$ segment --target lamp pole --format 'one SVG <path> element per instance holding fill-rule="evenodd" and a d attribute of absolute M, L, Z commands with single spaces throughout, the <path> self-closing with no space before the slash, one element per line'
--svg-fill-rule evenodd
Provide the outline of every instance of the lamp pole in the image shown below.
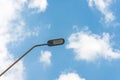
<path fill-rule="evenodd" d="M 14 62 L 7 68 L 0 74 L 0 77 L 3 75 L 11 68 L 24 57 L 33 49 L 36 47 L 48 45 L 49 46 L 55 46 L 64 44 L 65 40 L 63 38 L 59 38 L 57 39 L 49 40 L 47 43 L 43 44 L 38 44 L 33 46 L 22 55 Z"/>

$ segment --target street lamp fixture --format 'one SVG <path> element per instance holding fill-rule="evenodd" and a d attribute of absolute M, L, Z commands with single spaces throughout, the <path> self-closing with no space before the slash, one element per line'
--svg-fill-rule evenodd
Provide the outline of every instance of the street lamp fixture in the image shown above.
<path fill-rule="evenodd" d="M 65 40 L 63 38 L 59 38 L 57 39 L 53 39 L 48 41 L 47 43 L 43 44 L 37 44 L 33 46 L 27 51 L 22 55 L 14 62 L 7 68 L 0 74 L 0 77 L 4 74 L 11 68 L 19 61 L 26 55 L 33 49 L 36 47 L 48 45 L 49 46 L 56 46 L 64 44 Z"/>
<path fill-rule="evenodd" d="M 55 46 L 64 44 L 64 42 L 65 42 L 63 38 L 61 38 L 57 39 L 49 40 L 47 43 L 48 46 Z"/>

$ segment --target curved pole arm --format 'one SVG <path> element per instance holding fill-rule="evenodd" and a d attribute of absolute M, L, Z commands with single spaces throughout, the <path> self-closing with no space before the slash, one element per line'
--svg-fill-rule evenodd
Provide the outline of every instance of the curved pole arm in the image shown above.
<path fill-rule="evenodd" d="M 26 55 L 33 49 L 36 47 L 41 46 L 48 45 L 46 44 L 38 44 L 36 45 L 35 45 L 28 50 L 22 55 L 14 62 L 7 68 L 0 74 L 0 77 L 5 73 L 12 67 L 19 61 Z"/>
<path fill-rule="evenodd" d="M 19 61 L 26 55 L 33 49 L 35 48 L 35 47 L 48 45 L 49 46 L 55 46 L 64 44 L 65 40 L 62 38 L 57 38 L 59 39 L 54 39 L 50 40 L 45 44 L 39 44 L 35 45 L 32 47 L 22 55 L 14 62 L 7 68 L 0 74 L 0 77 L 4 74 L 11 68 Z"/>

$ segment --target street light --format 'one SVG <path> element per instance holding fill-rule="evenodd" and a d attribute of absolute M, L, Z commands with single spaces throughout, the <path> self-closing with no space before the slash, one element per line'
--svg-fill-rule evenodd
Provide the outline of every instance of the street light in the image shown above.
<path fill-rule="evenodd" d="M 57 39 L 49 40 L 47 43 L 48 46 L 55 46 L 64 44 L 64 42 L 65 42 L 63 38 L 61 38 Z"/>
<path fill-rule="evenodd" d="M 19 61 L 26 55 L 33 49 L 35 48 L 35 47 L 48 45 L 49 46 L 55 46 L 64 44 L 65 40 L 63 38 L 59 38 L 57 39 L 53 39 L 48 41 L 47 43 L 43 44 L 39 44 L 35 45 L 32 47 L 22 55 L 14 62 L 7 68 L 0 74 L 0 77 L 4 74 L 11 68 Z"/>

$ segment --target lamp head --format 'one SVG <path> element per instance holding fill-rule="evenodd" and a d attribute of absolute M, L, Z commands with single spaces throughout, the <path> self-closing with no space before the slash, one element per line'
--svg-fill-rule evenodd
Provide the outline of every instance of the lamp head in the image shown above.
<path fill-rule="evenodd" d="M 53 39 L 48 41 L 47 44 L 49 46 L 55 46 L 64 44 L 65 40 L 63 38 L 59 38 L 57 39 Z"/>

